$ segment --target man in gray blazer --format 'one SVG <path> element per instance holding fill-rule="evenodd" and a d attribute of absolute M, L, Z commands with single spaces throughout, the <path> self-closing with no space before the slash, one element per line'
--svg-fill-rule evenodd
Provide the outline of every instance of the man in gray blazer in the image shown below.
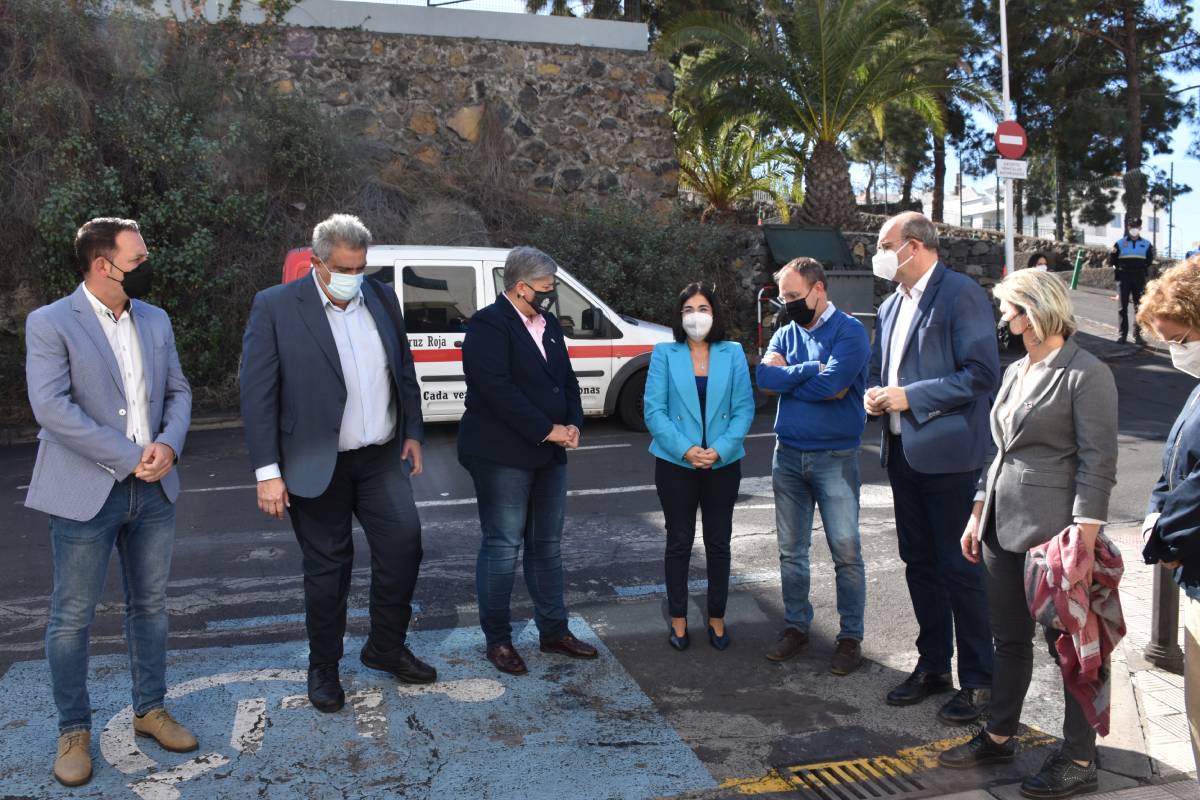
<path fill-rule="evenodd" d="M 360 521 L 371 552 L 370 634 L 359 655 L 363 665 L 390 673 L 405 683 L 434 683 L 437 670 L 417 658 L 406 645 L 412 599 L 422 557 L 421 530 L 409 476 L 420 475 L 423 426 L 419 385 L 395 290 L 365 275 L 370 233 L 357 217 L 337 213 L 313 228 L 312 274 L 257 294 L 244 335 L 240 380 L 242 418 L 261 511 L 280 519 L 289 514 L 303 558 L 306 625 L 309 641 L 308 697 L 317 710 L 332 713 L 341 709 L 346 701 L 339 674 L 353 564 L 352 517 Z"/>
<path fill-rule="evenodd" d="M 53 561 L 53 583 L 46 646 L 60 735 L 53 774 L 63 785 L 78 786 L 91 778 L 90 743 L 91 707 L 86 685 L 89 628 L 114 546 L 118 552 L 125 581 L 127 643 L 131 668 L 135 734 L 156 739 L 163 748 L 179 753 L 197 749 L 197 740 L 164 709 L 167 630 L 166 591 L 175 531 L 175 503 L 181 487 L 174 466 L 183 449 L 191 415 L 191 389 L 181 370 L 171 324 L 164 310 L 136 299 L 148 291 L 152 275 L 147 250 L 136 221 L 98 217 L 79 228 L 74 253 L 84 281 L 72 294 L 29 314 L 26 325 L 28 391 L 33 412 L 41 427 L 39 449 L 25 505 L 49 514 Z"/>

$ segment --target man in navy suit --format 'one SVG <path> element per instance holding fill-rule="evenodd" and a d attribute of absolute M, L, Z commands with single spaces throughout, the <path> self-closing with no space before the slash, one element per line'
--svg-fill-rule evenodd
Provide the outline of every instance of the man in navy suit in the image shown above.
<path fill-rule="evenodd" d="M 906 579 L 920 631 L 916 642 L 920 657 L 913 673 L 886 697 L 890 705 L 911 705 L 931 695 L 953 690 L 949 664 L 957 641 L 960 690 L 940 710 L 937 717 L 948 724 L 964 724 L 978 718 L 989 702 L 993 653 L 982 567 L 964 560 L 958 542 L 972 507 L 978 478 L 988 453 L 990 405 L 1000 377 L 994 314 L 987 294 L 973 279 L 947 269 L 939 260 L 936 227 L 918 212 L 908 212 L 889 219 L 880 231 L 873 267 L 877 277 L 898 282 L 897 291 L 880 305 L 864 405 L 869 416 L 882 417 L 881 459 L 892 485 L 900 555 L 906 566 Z"/>
<path fill-rule="evenodd" d="M 359 656 L 365 666 L 391 673 L 404 683 L 432 683 L 437 671 L 417 658 L 404 643 L 412 612 L 411 602 L 422 556 L 421 531 L 409 477 L 421 474 L 423 426 L 419 388 L 396 293 L 389 286 L 364 277 L 370 233 L 356 217 L 337 213 L 313 229 L 312 274 L 256 295 L 244 337 L 241 382 L 241 407 L 250 458 L 256 474 L 259 508 L 280 520 L 288 513 L 303 556 L 306 625 L 309 641 L 308 695 L 314 707 L 323 712 L 338 712 L 346 701 L 339 676 L 353 563 L 352 517 L 358 517 L 371 552 L 370 634 Z"/>
<path fill-rule="evenodd" d="M 479 614 L 487 645 L 487 658 L 502 672 L 519 676 L 528 670 L 512 643 L 510 601 L 517 559 L 524 545 L 523 570 L 543 651 L 578 658 L 596 658 L 597 649 L 575 638 L 568 628 L 560 547 L 565 514 L 567 450 L 578 446 L 583 415 L 579 389 L 558 320 L 549 310 L 554 307 L 556 263 L 548 255 L 532 247 L 519 247 L 509 253 L 504 268 L 504 294 L 471 318 L 462 347 L 467 389 L 466 410 L 459 427 L 457 456 L 475 483 L 482 535 L 476 573 Z"/>

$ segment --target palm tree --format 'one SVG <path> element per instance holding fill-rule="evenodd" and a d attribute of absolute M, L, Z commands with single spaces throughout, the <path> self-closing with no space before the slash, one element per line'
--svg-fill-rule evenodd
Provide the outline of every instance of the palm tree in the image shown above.
<path fill-rule="evenodd" d="M 945 66 L 958 59 L 958 50 L 945 46 L 910 0 L 764 0 L 762 22 L 754 26 L 727 15 L 700 12 L 680 20 L 659 42 L 660 51 L 668 55 L 704 48 L 693 66 L 680 77 L 677 90 L 683 97 L 711 95 L 697 105 L 705 121 L 759 112 L 772 126 L 813 143 L 806 168 L 806 193 L 800 216 L 802 222 L 848 227 L 857 223 L 857 212 L 843 148 L 847 134 L 869 119 L 881 125 L 883 110 L 889 103 L 911 107 L 937 131 L 943 127 L 939 92 L 982 98 L 986 91 L 951 76 Z"/>
<path fill-rule="evenodd" d="M 778 165 L 787 156 L 761 133 L 756 118 L 727 120 L 707 130 L 697 129 L 684 133 L 676 149 L 682 185 L 700 195 L 706 204 L 700 220 L 705 222 L 730 218 L 737 204 L 752 202 L 756 192 L 764 193 L 771 198 L 786 221 L 788 214 L 786 196 L 779 191 L 784 176 Z"/>

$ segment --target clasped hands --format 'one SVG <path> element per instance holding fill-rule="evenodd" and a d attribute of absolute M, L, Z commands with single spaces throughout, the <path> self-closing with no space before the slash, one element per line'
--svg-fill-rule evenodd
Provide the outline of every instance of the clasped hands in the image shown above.
<path fill-rule="evenodd" d="M 556 444 L 565 449 L 574 449 L 579 446 L 580 436 L 580 430 L 574 425 L 568 425 L 554 424 L 550 433 L 546 438 L 545 441 Z"/>
<path fill-rule="evenodd" d="M 863 399 L 865 412 L 872 416 L 879 416 L 885 413 L 897 413 L 905 411 L 910 408 L 905 389 L 898 386 L 878 386 L 869 388 L 865 393 Z"/>
<path fill-rule="evenodd" d="M 171 447 L 160 442 L 156 442 L 145 446 L 140 462 L 132 475 L 143 481 L 152 483 L 161 480 L 174 466 L 177 456 Z"/>
<path fill-rule="evenodd" d="M 691 446 L 684 454 L 683 459 L 697 469 L 711 469 L 716 462 L 721 459 L 717 451 L 711 448 L 702 448 L 698 446 Z"/>

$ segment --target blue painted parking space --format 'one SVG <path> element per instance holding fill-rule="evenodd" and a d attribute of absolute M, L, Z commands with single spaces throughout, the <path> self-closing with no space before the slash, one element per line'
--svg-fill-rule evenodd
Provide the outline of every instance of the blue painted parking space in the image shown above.
<path fill-rule="evenodd" d="M 198 752 L 175 755 L 132 735 L 128 667 L 124 656 L 93 657 L 89 682 L 94 712 L 92 751 L 95 773 L 91 783 L 70 791 L 56 784 L 51 775 L 56 726 L 45 661 L 16 663 L 1 680 L 0 736 L 5 743 L 0 771 L 0 796 L 170 800 L 197 798 L 513 798 L 650 798 L 716 787 L 711 775 L 582 619 L 572 618 L 572 631 L 602 651 L 597 661 L 575 661 L 537 652 L 537 631 L 529 624 L 514 639 L 527 658 L 530 674 L 516 678 L 498 673 L 483 659 L 484 639 L 476 627 L 412 632 L 410 647 L 439 669 L 439 683 L 421 688 L 398 684 L 391 676 L 367 669 L 356 660 L 362 640 L 348 640 L 341 674 L 349 702 L 339 714 L 323 714 L 310 707 L 305 694 L 306 644 L 301 642 L 171 651 L 168 664 L 168 707 L 201 740 Z"/>

